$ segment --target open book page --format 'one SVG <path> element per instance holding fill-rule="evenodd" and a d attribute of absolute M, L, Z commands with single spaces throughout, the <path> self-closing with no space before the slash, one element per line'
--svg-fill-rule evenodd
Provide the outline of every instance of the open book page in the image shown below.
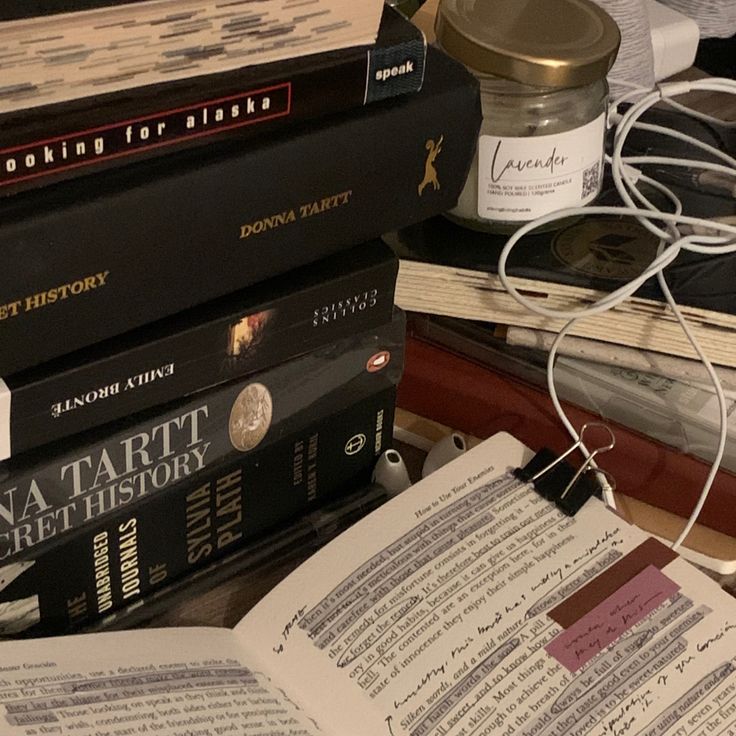
<path fill-rule="evenodd" d="M 588 736 L 736 734 L 736 603 L 704 575 L 593 499 L 572 519 L 508 473 L 508 468 L 524 464 L 530 453 L 509 435 L 496 435 L 402 494 L 339 537 L 290 576 L 246 616 L 236 629 L 248 650 L 288 684 L 291 696 L 306 705 L 327 732 L 355 736 Z"/>
<path fill-rule="evenodd" d="M 323 732 L 261 673 L 248 667 L 232 630 L 208 628 L 154 629 L 0 643 L 0 733 L 4 736 L 40 736 L 44 734 L 73 734 L 77 736 L 132 736 L 140 734 L 159 734 L 166 736 L 318 736 Z"/>

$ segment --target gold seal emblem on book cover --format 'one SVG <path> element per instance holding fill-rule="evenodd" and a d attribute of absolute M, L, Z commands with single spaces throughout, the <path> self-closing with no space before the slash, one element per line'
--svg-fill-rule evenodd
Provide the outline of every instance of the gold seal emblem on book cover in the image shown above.
<path fill-rule="evenodd" d="M 562 264 L 586 276 L 599 277 L 622 281 L 636 277 L 656 255 L 657 239 L 636 222 L 623 221 L 619 218 L 602 217 L 591 219 L 581 219 L 553 236 L 551 251 Z"/>
<path fill-rule="evenodd" d="M 271 426 L 273 410 L 272 397 L 267 387 L 259 383 L 252 383 L 245 387 L 239 394 L 232 406 L 229 422 L 229 436 L 233 447 L 240 451 L 245 452 L 253 449 L 262 441 Z"/>

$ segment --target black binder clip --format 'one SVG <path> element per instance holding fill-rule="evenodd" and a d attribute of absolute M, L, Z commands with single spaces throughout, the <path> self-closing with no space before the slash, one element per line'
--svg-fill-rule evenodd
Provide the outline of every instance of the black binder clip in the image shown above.
<path fill-rule="evenodd" d="M 513 472 L 514 476 L 525 482 L 531 483 L 543 497 L 553 502 L 567 515 L 574 516 L 577 512 L 592 495 L 601 493 L 601 475 L 612 490 L 615 486 L 614 478 L 606 471 L 592 465 L 595 456 L 613 448 L 615 444 L 614 435 L 607 425 L 596 422 L 584 424 L 579 434 L 579 439 L 559 457 L 548 448 L 543 448 L 522 468 L 516 468 Z M 584 434 L 594 428 L 603 428 L 610 440 L 607 444 L 603 444 L 591 451 L 581 466 L 576 468 L 564 461 L 566 457 L 583 444 Z M 589 469 L 595 472 L 588 473 Z"/>

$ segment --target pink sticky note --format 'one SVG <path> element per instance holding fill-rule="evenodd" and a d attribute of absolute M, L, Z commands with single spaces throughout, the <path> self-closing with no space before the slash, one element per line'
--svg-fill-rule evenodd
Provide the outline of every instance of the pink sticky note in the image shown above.
<path fill-rule="evenodd" d="M 596 655 L 630 629 L 679 590 L 679 586 L 655 567 L 650 565 L 626 583 L 605 600 L 578 620 L 545 646 L 546 651 L 571 672 L 577 671 Z"/>

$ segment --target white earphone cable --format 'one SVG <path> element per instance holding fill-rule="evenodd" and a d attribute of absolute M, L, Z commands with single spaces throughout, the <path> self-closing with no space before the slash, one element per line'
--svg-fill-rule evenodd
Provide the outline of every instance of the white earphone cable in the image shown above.
<path fill-rule="evenodd" d="M 554 379 L 554 365 L 560 343 L 578 320 L 610 310 L 628 298 L 650 278 L 656 276 L 665 300 L 706 370 L 713 385 L 720 411 L 719 437 L 715 455 L 697 501 L 685 525 L 672 546 L 678 549 L 694 526 L 706 501 L 723 457 L 727 435 L 727 411 L 724 393 L 714 367 L 702 349 L 676 302 L 665 279 L 664 270 L 684 250 L 704 254 L 720 254 L 736 252 L 736 226 L 714 220 L 707 220 L 683 214 L 681 203 L 671 190 L 652 177 L 644 175 L 633 165 L 684 166 L 736 177 L 736 159 L 724 152 L 678 131 L 639 122 L 639 118 L 656 103 L 666 101 L 682 112 L 692 112 L 670 98 L 694 90 L 736 94 L 736 80 L 710 78 L 691 82 L 662 84 L 653 90 L 637 89 L 622 95 L 615 101 L 610 119 L 616 123 L 612 154 L 608 160 L 616 188 L 624 203 L 622 207 L 594 206 L 563 209 L 539 218 L 522 226 L 507 241 L 498 260 L 498 276 L 506 290 L 521 304 L 531 311 L 545 317 L 568 321 L 559 331 L 550 349 L 547 365 L 547 382 L 552 403 L 563 424 L 577 443 L 579 436 L 566 415 L 557 395 Z M 508 258 L 515 245 L 526 235 L 541 226 L 566 217 L 605 215 L 632 217 L 660 239 L 657 255 L 641 274 L 589 306 L 578 309 L 556 310 L 546 308 L 527 298 L 515 288 L 507 273 Z M 623 156 L 627 135 L 636 128 L 668 136 L 687 143 L 724 163 L 694 159 L 679 159 L 662 156 Z M 664 196 L 674 206 L 671 212 L 661 211 L 637 186 L 644 183 Z M 604 481 L 604 492 L 607 502 L 612 503 L 611 487 Z M 617 112 L 617 106 L 625 102 L 631 105 L 622 115 Z M 693 114 L 697 118 L 714 122 L 709 116 Z M 688 234 L 681 234 L 679 226 L 686 226 Z M 591 454 L 581 446 L 586 458 Z"/>

